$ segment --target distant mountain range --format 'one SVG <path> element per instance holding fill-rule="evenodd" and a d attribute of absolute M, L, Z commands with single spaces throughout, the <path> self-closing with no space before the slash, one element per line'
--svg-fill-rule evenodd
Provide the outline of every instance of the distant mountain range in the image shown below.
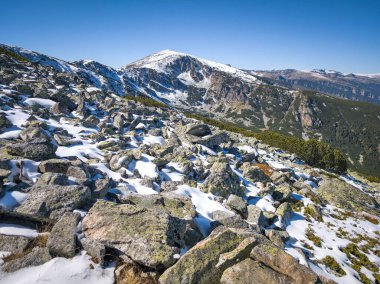
<path fill-rule="evenodd" d="M 330 70 L 326 70 L 316 69 L 318 70 L 305 71 L 290 69 L 284 70 L 260 71 L 250 71 L 251 73 L 259 76 L 267 82 L 280 86 L 302 90 L 311 90 L 351 100 L 362 101 L 380 104 L 380 74 L 344 74 L 340 72 Z"/>
<path fill-rule="evenodd" d="M 307 139 L 314 138 L 323 140 L 342 150 L 347 156 L 353 168 L 367 174 L 379 176 L 380 160 L 380 106 L 376 105 L 380 103 L 380 75 L 347 75 L 333 71 L 316 70 L 310 71 L 285 70 L 279 71 L 250 71 L 237 69 L 230 66 L 195 57 L 190 55 L 166 50 L 149 56 L 118 69 L 111 68 L 95 61 L 84 60 L 69 63 L 65 61 L 20 48 L 0 45 L 0 50 L 13 52 L 46 69 L 34 82 L 27 83 L 23 81 L 22 72 L 13 72 L 9 70 L 0 74 L 0 84 L 25 85 L 35 91 L 36 82 L 43 82 L 47 90 L 52 79 L 59 82 L 59 74 L 70 75 L 75 80 L 109 94 L 147 96 L 179 109 L 224 121 L 255 131 L 270 130 Z M 0 63 L 2 69 L 12 69 L 13 62 L 7 62 L 3 56 Z M 76 92 L 74 87 L 67 83 L 62 92 Z M 27 73 L 28 69 L 19 65 L 19 69 Z M 49 76 L 49 70 L 55 71 Z"/>

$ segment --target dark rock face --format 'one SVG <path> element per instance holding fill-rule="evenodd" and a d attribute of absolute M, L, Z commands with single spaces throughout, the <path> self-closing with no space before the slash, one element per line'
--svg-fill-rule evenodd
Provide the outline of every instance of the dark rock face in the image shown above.
<path fill-rule="evenodd" d="M 52 229 L 47 243 L 47 247 L 49 251 L 52 256 L 59 256 L 69 258 L 74 257 L 78 248 L 76 235 L 77 231 L 77 225 L 80 219 L 80 215 L 75 213 L 67 212 L 62 216 Z"/>
<path fill-rule="evenodd" d="M 1 130 L 9 127 L 13 125 L 12 124 L 7 118 L 5 114 L 1 113 L 0 116 L 0 133 L 3 131 Z"/>
<path fill-rule="evenodd" d="M 27 142 L 11 144 L 6 147 L 7 152 L 11 155 L 19 156 L 30 159 L 38 161 L 53 157 L 55 152 L 57 148 L 51 141 L 44 139 L 38 139 L 38 138 Z"/>
<path fill-rule="evenodd" d="M 203 124 L 199 124 L 191 127 L 187 130 L 186 134 L 193 135 L 199 137 L 201 137 L 212 134 L 211 133 L 211 130 L 208 125 Z"/>
<path fill-rule="evenodd" d="M 68 169 L 70 165 L 70 161 L 66 160 L 58 159 L 49 159 L 51 160 L 46 160 L 41 162 L 39 165 L 39 171 L 43 173 L 49 172 L 56 173 L 66 174 Z"/>

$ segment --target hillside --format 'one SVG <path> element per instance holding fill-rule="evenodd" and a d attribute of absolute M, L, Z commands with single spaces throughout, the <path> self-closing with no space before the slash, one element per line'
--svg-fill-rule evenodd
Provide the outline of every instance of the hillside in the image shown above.
<path fill-rule="evenodd" d="M 287 88 L 271 85 L 264 82 L 257 75 L 245 73 L 232 67 L 212 62 L 192 56 L 174 52 L 165 51 L 148 57 L 126 66 L 122 71 L 125 75 L 142 88 L 148 95 L 190 112 L 194 112 L 221 120 L 225 120 L 253 131 L 270 130 L 306 139 L 315 138 L 327 142 L 344 152 L 347 156 L 351 167 L 366 174 L 379 177 L 380 159 L 379 143 L 380 139 L 380 106 L 336 98 L 313 92 L 292 90 Z"/>
<path fill-rule="evenodd" d="M 340 123 L 351 111 L 354 103 L 312 93 L 302 93 L 267 85 L 254 77 L 231 67 L 172 53 L 166 63 L 158 56 L 134 63 L 118 71 L 93 61 L 68 62 L 20 49 L 13 49 L 0 54 L 0 283 L 168 283 L 251 283 L 253 278 L 259 283 L 380 283 L 380 249 L 380 185 L 346 172 L 338 174 L 309 165 L 299 156 L 261 142 L 236 124 L 251 128 L 290 127 L 295 133 L 297 122 L 312 129 L 318 125 L 327 125 L 337 118 L 337 139 L 345 133 Z M 203 114 L 207 110 L 220 119 L 231 119 L 221 106 L 235 105 L 243 98 L 253 126 L 236 122 L 230 124 L 188 113 L 192 109 Z M 357 123 L 361 123 L 361 115 L 366 115 L 369 122 L 377 108 L 359 104 Z M 188 99 L 198 90 L 204 90 L 192 106 Z M 282 110 L 289 102 L 293 105 L 284 121 Z M 332 111 L 328 118 L 313 114 L 319 111 Z M 300 135 L 311 135 L 311 130 L 302 128 Z M 182 95 L 171 93 L 175 85 Z M 259 116 L 254 111 L 255 107 L 262 109 Z M 374 131 L 377 125 L 367 125 Z"/>

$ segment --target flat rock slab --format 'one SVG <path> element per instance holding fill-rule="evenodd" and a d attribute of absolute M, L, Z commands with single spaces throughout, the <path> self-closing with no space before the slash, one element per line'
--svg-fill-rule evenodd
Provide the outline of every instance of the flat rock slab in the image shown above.
<path fill-rule="evenodd" d="M 49 185 L 43 186 L 33 186 L 29 192 L 27 199 L 16 209 L 17 212 L 25 214 L 34 215 L 40 217 L 45 217 L 58 220 L 65 212 L 71 212 L 74 210 L 85 206 L 91 202 L 91 192 L 89 188 L 84 186 L 71 186 Z"/>
<path fill-rule="evenodd" d="M 175 263 L 174 254 L 179 252 L 179 247 L 182 245 L 186 227 L 186 221 L 172 216 L 160 210 L 149 209 L 138 205 L 128 204 L 118 204 L 102 200 L 98 200 L 88 213 L 84 219 L 82 228 L 86 238 L 99 242 L 105 245 L 119 250 L 135 261 L 148 267 L 155 268 L 162 268 L 171 266 Z"/>

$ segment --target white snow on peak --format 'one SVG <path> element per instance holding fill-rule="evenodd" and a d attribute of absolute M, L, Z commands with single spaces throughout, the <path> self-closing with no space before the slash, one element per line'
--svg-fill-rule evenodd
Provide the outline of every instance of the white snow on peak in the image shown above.
<path fill-rule="evenodd" d="M 201 64 L 206 65 L 210 67 L 219 71 L 232 74 L 236 76 L 240 77 L 246 81 L 253 82 L 258 82 L 257 78 L 246 72 L 228 65 L 220 63 L 197 57 L 189 54 L 168 50 L 165 50 L 158 52 L 139 60 L 125 66 L 124 68 L 132 67 L 136 67 L 152 69 L 162 72 L 164 72 L 168 65 L 178 58 L 185 57 L 189 57 L 200 62 Z"/>
<path fill-rule="evenodd" d="M 88 59 L 83 59 L 85 60 L 81 60 L 84 65 L 90 64 L 94 62 L 94 60 Z"/>
<path fill-rule="evenodd" d="M 72 73 L 70 72 L 75 72 L 79 69 L 73 65 L 63 60 L 41 54 L 37 52 L 31 51 L 20 47 L 8 45 L 0 44 L 0 46 L 2 46 L 13 51 L 14 52 L 24 57 L 33 62 L 38 62 L 43 66 L 49 66 L 57 70 L 58 71 Z"/>
<path fill-rule="evenodd" d="M 308 73 L 312 73 L 315 75 L 319 74 L 320 75 L 325 75 L 334 74 L 344 76 L 350 76 L 350 75 L 366 77 L 371 78 L 380 78 L 380 73 L 369 74 L 355 73 L 345 73 L 338 71 L 326 69 L 314 69 L 310 70 L 298 70 L 301 72 Z"/>

